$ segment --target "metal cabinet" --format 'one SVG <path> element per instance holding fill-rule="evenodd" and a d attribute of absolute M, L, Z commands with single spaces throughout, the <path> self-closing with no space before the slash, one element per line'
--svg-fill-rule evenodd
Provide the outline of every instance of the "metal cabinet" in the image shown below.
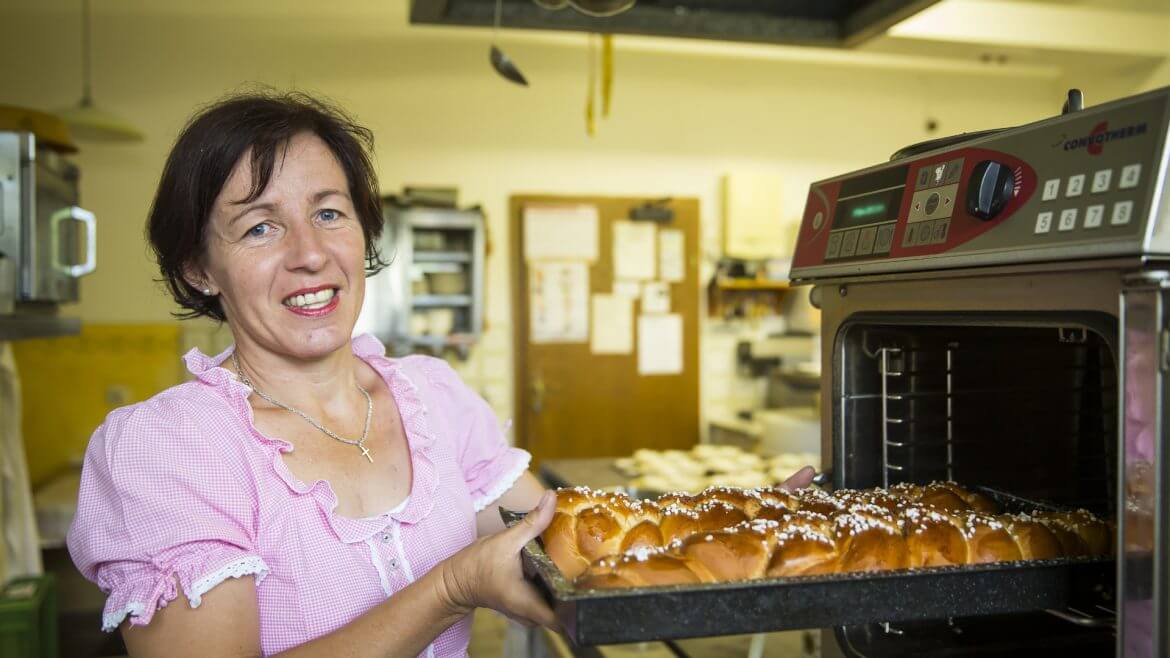
<path fill-rule="evenodd" d="M 404 206 L 386 202 L 384 213 L 386 225 L 380 244 L 382 255 L 390 266 L 367 281 L 366 301 L 358 324 L 359 330 L 372 331 L 396 356 L 421 351 L 436 353 L 452 348 L 464 356 L 482 334 L 484 310 L 485 217 L 479 208 L 464 209 Z"/>

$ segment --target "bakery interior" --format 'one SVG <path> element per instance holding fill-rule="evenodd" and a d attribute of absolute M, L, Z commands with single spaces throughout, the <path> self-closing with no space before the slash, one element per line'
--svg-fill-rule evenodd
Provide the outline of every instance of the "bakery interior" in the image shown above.
<path fill-rule="evenodd" d="M 176 321 L 142 230 L 166 154 L 193 110 L 226 94 L 256 88 L 303 90 L 333 99 L 373 132 L 391 265 L 370 280 L 356 331 L 373 333 L 393 355 L 440 356 L 492 407 L 511 443 L 532 453 L 532 470 L 560 495 L 558 525 L 523 557 L 568 632 L 524 628 L 489 610 L 477 611 L 469 654 L 479 656 L 701 657 L 947 655 L 1170 656 L 1170 465 L 1162 401 L 1167 348 L 1161 227 L 1170 224 L 1170 3 L 1165 0 L 397 0 L 148 2 L 144 0 L 5 0 L 0 14 L 0 266 L 0 654 L 7 656 L 125 656 L 125 645 L 100 629 L 104 595 L 73 568 L 64 540 L 76 509 L 82 457 L 91 434 L 109 412 L 190 378 L 179 357 L 193 348 L 215 355 L 232 344 L 227 328 L 206 319 Z M 52 283 L 25 282 L 29 246 L 23 243 L 26 148 L 38 161 L 34 174 L 67 186 L 66 214 L 51 221 Z M 806 464 L 818 470 L 815 486 L 797 496 L 775 488 Z M 959 536 L 963 559 L 921 539 L 940 525 Z M 751 533 L 754 568 L 721 529 L 736 524 Z M 862 547 L 864 533 L 888 525 L 902 548 Z M 1014 548 L 974 548 L 983 532 L 1007 537 Z M 614 529 L 598 547 L 588 534 L 608 522 Z"/>

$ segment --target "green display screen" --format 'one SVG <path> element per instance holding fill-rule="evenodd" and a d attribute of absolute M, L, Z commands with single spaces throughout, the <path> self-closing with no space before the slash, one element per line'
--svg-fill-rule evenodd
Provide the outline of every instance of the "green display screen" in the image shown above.
<path fill-rule="evenodd" d="M 876 217 L 884 217 L 887 211 L 887 207 L 885 203 L 869 203 L 869 204 L 853 207 L 850 211 L 850 216 L 854 219 L 866 219 Z"/>
<path fill-rule="evenodd" d="M 833 228 L 848 228 L 881 223 L 897 219 L 903 197 L 903 186 L 841 200 L 838 204 L 834 214 Z"/>

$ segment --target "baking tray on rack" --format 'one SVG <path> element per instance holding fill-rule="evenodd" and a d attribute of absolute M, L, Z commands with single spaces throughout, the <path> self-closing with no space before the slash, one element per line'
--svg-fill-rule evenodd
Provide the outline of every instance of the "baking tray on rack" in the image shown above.
<path fill-rule="evenodd" d="M 1115 558 L 1072 558 L 752 580 L 721 583 L 580 591 L 559 571 L 536 538 L 521 551 L 524 574 L 537 585 L 553 609 L 566 635 L 575 645 L 586 646 L 879 623 L 930 620 L 1066 608 L 1085 597 L 1108 598 L 1115 578 Z M 1005 513 L 1057 507 L 1035 502 L 984 487 L 972 487 L 997 501 Z M 500 509 L 509 526 L 524 516 Z"/>

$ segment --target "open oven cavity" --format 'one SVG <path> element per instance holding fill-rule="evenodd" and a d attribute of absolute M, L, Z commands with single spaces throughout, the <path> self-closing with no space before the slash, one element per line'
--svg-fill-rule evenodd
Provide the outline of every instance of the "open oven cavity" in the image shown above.
<path fill-rule="evenodd" d="M 1115 319 L 1104 315 L 986 314 L 971 318 L 920 314 L 856 317 L 837 333 L 834 356 L 833 458 L 837 487 L 862 488 L 950 480 L 990 492 L 1009 511 L 1026 511 L 1033 507 L 1085 508 L 1105 518 L 1116 519 L 1118 379 Z M 1091 646 L 1105 653 L 1112 649 L 1114 614 L 1112 571 L 1104 570 L 1099 578 L 1078 583 L 1071 594 L 1069 608 L 1003 617 L 950 618 L 892 626 L 877 624 L 836 629 L 837 643 L 848 655 L 936 655 L 940 650 L 963 656 L 966 650 L 1033 650 Z"/>
<path fill-rule="evenodd" d="M 1088 323 L 1055 323 L 1050 318 L 1032 321 L 1017 317 L 1014 324 L 959 324 L 871 322 L 854 323 L 843 330 L 839 340 L 837 428 L 840 453 L 838 469 L 845 487 L 860 488 L 943 479 L 984 486 L 1029 500 L 1042 501 L 1064 507 L 1080 507 L 1111 518 L 1116 517 L 1117 375 L 1112 339 Z"/>

